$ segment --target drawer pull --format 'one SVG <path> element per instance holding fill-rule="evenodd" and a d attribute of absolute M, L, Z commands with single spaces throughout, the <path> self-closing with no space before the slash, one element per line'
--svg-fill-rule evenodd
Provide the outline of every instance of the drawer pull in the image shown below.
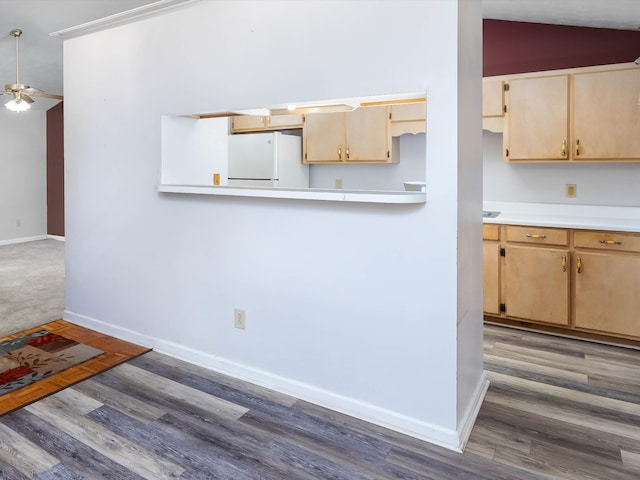
<path fill-rule="evenodd" d="M 567 259 L 566 255 L 563 255 L 562 258 L 562 264 L 561 262 L 562 268 L 562 272 L 566 272 L 567 268 L 566 267 L 567 263 Z"/>
<path fill-rule="evenodd" d="M 567 153 L 567 141 L 566 139 L 562 141 L 562 146 L 561 155 L 562 157 L 566 157 Z"/>
<path fill-rule="evenodd" d="M 526 236 L 527 238 L 540 239 L 545 239 L 546 237 L 546 235 L 538 234 L 533 234 L 527 233 Z"/>
<path fill-rule="evenodd" d="M 582 272 L 582 264 L 581 257 L 578 256 L 577 258 L 577 262 L 576 266 L 577 268 L 577 272 L 578 274 Z"/>
<path fill-rule="evenodd" d="M 338 155 L 338 159 L 342 160 L 342 145 L 339 145 L 337 153 Z"/>
<path fill-rule="evenodd" d="M 622 243 L 621 241 L 609 240 L 599 240 L 599 243 L 609 245 L 621 245 Z"/>

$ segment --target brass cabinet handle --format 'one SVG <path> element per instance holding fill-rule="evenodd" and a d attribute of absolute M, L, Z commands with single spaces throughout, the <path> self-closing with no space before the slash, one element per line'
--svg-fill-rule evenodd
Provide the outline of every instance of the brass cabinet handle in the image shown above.
<path fill-rule="evenodd" d="M 577 268 L 577 272 L 578 274 L 582 272 L 582 264 L 581 257 L 578 256 L 577 258 L 577 262 L 576 266 Z"/>
<path fill-rule="evenodd" d="M 580 154 L 580 141 L 578 138 L 576 141 L 576 156 L 579 156 Z"/>
<path fill-rule="evenodd" d="M 533 234 L 527 233 L 526 236 L 527 238 L 540 239 L 545 239 L 546 237 L 546 235 L 538 234 Z"/>
<path fill-rule="evenodd" d="M 346 152 L 346 159 L 348 160 L 350 157 L 350 150 L 348 146 L 347 146 L 346 150 L 345 154 Z"/>
<path fill-rule="evenodd" d="M 562 264 L 561 262 L 562 268 L 562 272 L 566 272 L 567 268 L 566 267 L 567 263 L 567 259 L 566 255 L 563 255 L 562 258 Z"/>
<path fill-rule="evenodd" d="M 562 141 L 562 146 L 561 155 L 562 157 L 566 157 L 567 153 L 567 141 L 566 139 Z"/>
<path fill-rule="evenodd" d="M 342 145 L 339 145 L 338 150 L 338 157 L 341 161 L 342 157 Z"/>
<path fill-rule="evenodd" d="M 609 240 L 599 240 L 599 243 L 609 245 L 621 245 L 622 243 L 621 241 Z"/>

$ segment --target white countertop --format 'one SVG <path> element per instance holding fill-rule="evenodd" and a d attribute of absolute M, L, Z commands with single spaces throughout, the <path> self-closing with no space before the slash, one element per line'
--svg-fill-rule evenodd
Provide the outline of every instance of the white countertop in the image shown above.
<path fill-rule="evenodd" d="M 483 210 L 501 212 L 497 218 L 483 218 L 483 222 L 489 224 L 529 225 L 534 226 L 560 227 L 578 229 L 608 230 L 615 231 L 640 232 L 640 207 L 623 207 L 591 205 L 553 204 L 531 203 L 493 202 L 487 201 L 483 203 Z"/>
<path fill-rule="evenodd" d="M 335 190 L 310 188 L 306 189 L 255 187 L 235 187 L 200 185 L 177 185 L 161 184 L 157 187 L 159 192 L 172 193 L 201 194 L 208 195 L 292 199 L 351 202 L 397 204 L 413 204 L 426 202 L 426 192 L 355 190 Z"/>

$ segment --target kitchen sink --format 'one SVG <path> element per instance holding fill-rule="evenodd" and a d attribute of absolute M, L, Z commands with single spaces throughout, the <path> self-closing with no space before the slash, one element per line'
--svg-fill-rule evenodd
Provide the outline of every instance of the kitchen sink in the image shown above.
<path fill-rule="evenodd" d="M 501 212 L 493 211 L 483 211 L 483 218 L 495 218 L 499 216 Z"/>

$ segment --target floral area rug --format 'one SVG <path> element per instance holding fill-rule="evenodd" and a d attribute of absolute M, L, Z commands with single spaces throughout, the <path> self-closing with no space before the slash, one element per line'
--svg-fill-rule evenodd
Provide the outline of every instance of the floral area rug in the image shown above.
<path fill-rule="evenodd" d="M 24 336 L 0 342 L 0 396 L 53 375 L 104 353 L 103 351 L 45 330 L 40 330 Z"/>

